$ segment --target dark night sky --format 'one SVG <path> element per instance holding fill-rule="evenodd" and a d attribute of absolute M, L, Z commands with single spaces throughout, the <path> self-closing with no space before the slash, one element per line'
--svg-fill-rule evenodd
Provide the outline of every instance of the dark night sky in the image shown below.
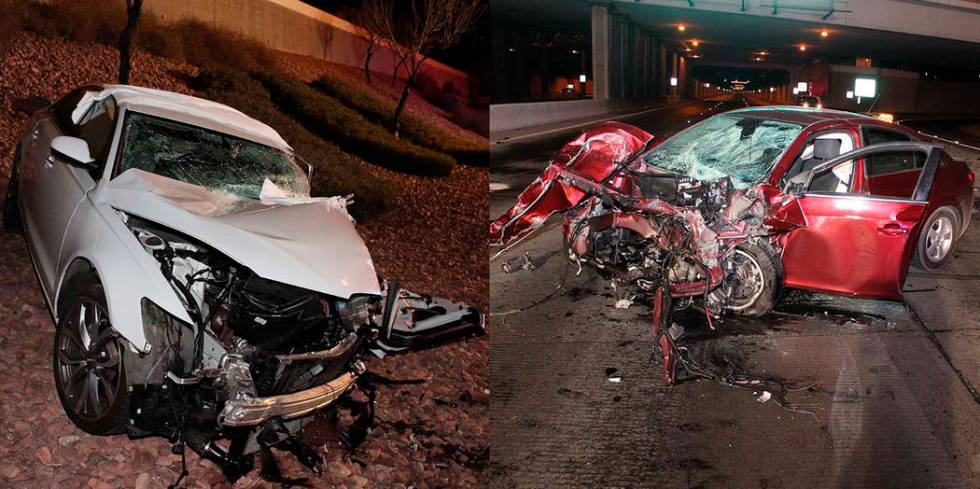
<path fill-rule="evenodd" d="M 467 34 L 460 43 L 444 52 L 437 53 L 432 57 L 446 64 L 467 72 L 481 80 L 490 80 L 490 36 L 489 15 L 485 14 L 483 19 L 474 30 Z M 303 2 L 348 20 L 352 12 L 360 9 L 361 0 L 301 0 Z"/>

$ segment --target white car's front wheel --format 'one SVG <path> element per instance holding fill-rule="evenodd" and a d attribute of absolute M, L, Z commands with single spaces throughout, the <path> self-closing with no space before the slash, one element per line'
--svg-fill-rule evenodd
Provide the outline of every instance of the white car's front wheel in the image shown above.
<path fill-rule="evenodd" d="M 88 433 L 98 435 L 118 434 L 124 432 L 128 412 L 128 394 L 123 359 L 122 345 L 110 323 L 103 290 L 100 284 L 91 284 L 81 288 L 76 297 L 68 306 L 58 322 L 55 336 L 53 360 L 56 388 L 64 410 L 74 424 Z"/>

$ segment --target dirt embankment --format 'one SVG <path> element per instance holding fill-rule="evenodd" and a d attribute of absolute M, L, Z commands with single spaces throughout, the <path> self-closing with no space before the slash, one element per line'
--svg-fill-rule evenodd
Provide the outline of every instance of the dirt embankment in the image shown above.
<path fill-rule="evenodd" d="M 35 279 L 21 235 L 0 233 L 0 369 L 5 373 L 0 384 L 0 478 L 20 487 L 167 487 L 180 469 L 179 459 L 163 439 L 130 440 L 89 436 L 72 426 L 61 410 L 55 390 L 51 368 L 53 327 Z M 422 386 L 380 387 L 377 406 L 378 424 L 362 447 L 349 456 L 338 447 L 335 435 L 322 428 L 314 430 L 328 464 L 324 477 L 311 480 L 319 487 L 471 487 L 481 480 L 489 452 L 488 339 L 483 337 L 434 349 L 369 362 L 369 368 L 391 377 L 427 379 Z M 361 162 L 398 190 L 392 210 L 359 225 L 381 273 L 398 278 L 410 289 L 465 300 L 487 311 L 486 236 L 488 170 L 463 166 L 446 179 L 406 176 Z M 55 100 L 72 88 L 86 82 L 112 83 L 116 72 L 117 51 L 104 45 L 75 43 L 25 34 L 18 36 L 0 58 L 0 191 L 5 191 L 15 139 L 24 133 L 26 118 L 13 112 L 14 100 L 31 94 Z M 186 82 L 198 72 L 194 66 L 136 51 L 133 84 L 192 94 Z M 182 487 L 210 487 L 224 484 L 218 469 L 190 454 L 188 458 L 190 473 Z M 287 475 L 308 475 L 291 457 L 281 456 L 280 461 Z M 235 487 L 268 487 L 254 472 Z"/>

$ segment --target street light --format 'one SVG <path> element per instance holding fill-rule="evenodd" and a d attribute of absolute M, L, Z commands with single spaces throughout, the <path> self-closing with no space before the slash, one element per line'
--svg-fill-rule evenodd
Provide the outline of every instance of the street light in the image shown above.
<path fill-rule="evenodd" d="M 694 47 L 698 47 L 699 46 L 699 42 L 698 40 L 694 40 L 693 39 L 692 44 Z"/>
<path fill-rule="evenodd" d="M 686 30 L 686 26 L 683 24 L 679 24 L 677 27 L 677 28 L 680 32 L 684 32 Z"/>
<path fill-rule="evenodd" d="M 799 45 L 799 49 L 801 52 L 805 52 L 807 48 L 805 44 L 801 44 Z"/>
<path fill-rule="evenodd" d="M 828 37 L 829 33 L 826 29 L 822 29 L 824 30 L 821 30 L 820 35 L 823 39 L 824 38 Z"/>

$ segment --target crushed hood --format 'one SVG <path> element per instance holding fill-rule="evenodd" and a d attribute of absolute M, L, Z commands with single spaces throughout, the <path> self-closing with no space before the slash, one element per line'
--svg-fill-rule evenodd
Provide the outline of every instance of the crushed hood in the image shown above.
<path fill-rule="evenodd" d="M 370 254 L 346 210 L 346 201 L 341 197 L 289 199 L 279 196 L 263 201 L 243 198 L 131 168 L 108 183 L 106 189 L 108 203 L 114 208 L 163 225 L 201 241 L 267 279 L 343 298 L 356 294 L 380 294 L 380 287 Z"/>

